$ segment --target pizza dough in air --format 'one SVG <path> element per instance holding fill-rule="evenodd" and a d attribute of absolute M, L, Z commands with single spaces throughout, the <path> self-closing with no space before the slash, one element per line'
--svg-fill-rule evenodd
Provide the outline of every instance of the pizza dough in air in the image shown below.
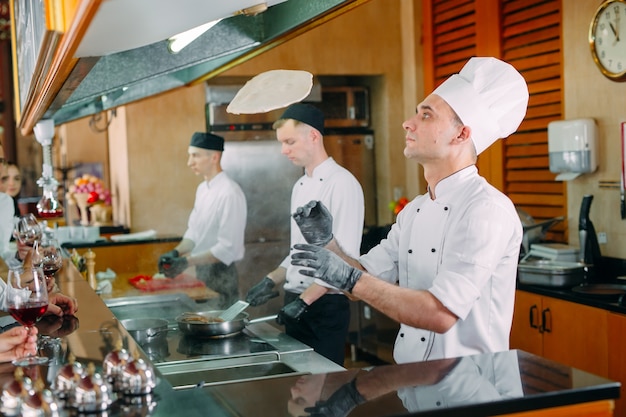
<path fill-rule="evenodd" d="M 300 101 L 309 95 L 313 84 L 313 78 L 312 74 L 306 71 L 294 70 L 272 70 L 260 74 L 254 77 L 250 80 L 239 90 L 234 98 L 227 107 L 227 112 L 234 114 L 249 114 L 262 113 L 281 108 Z"/>

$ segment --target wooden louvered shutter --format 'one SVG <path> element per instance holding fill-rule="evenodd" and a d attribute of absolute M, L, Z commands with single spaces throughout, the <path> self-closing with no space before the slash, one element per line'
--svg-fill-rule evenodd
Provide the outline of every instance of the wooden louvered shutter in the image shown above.
<path fill-rule="evenodd" d="M 549 172 L 547 136 L 547 125 L 550 121 L 562 119 L 562 105 L 561 0 L 423 0 L 423 24 L 425 91 L 431 91 L 451 74 L 459 71 L 470 56 L 498 56 L 513 65 L 523 74 L 529 85 L 530 96 L 528 112 L 522 124 L 515 134 L 491 147 L 486 153 L 501 152 L 501 158 L 481 154 L 478 165 L 482 175 L 508 195 L 517 206 L 531 215 L 536 222 L 563 215 L 567 217 L 566 186 L 562 183 L 554 181 L 555 175 Z M 564 221 L 551 228 L 546 239 L 567 242 L 567 228 Z"/>
<path fill-rule="evenodd" d="M 518 131 L 504 142 L 505 156 L 505 182 L 504 191 L 516 205 L 531 215 L 536 222 L 559 216 L 567 216 L 566 187 L 564 183 L 555 181 L 555 175 L 549 171 L 547 126 L 549 122 L 562 119 L 563 114 L 562 103 L 561 0 L 525 2 L 509 0 L 502 0 L 502 58 L 511 63 L 522 73 L 529 85 L 530 97 L 527 114 Z M 564 221 L 551 228 L 547 238 L 554 241 L 567 242 L 567 228 Z"/>

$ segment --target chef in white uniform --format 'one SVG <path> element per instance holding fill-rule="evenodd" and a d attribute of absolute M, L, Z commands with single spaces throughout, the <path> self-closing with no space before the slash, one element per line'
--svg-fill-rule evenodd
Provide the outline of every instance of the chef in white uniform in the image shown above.
<path fill-rule="evenodd" d="M 522 225 L 511 200 L 481 177 L 475 165 L 478 155 L 498 139 L 507 137 L 516 130 L 525 116 L 528 100 L 528 89 L 524 78 L 509 64 L 494 58 L 471 58 L 459 73 L 451 76 L 419 105 L 415 115 L 403 123 L 406 134 L 405 156 L 423 165 L 429 192 L 415 198 L 399 214 L 386 239 L 356 261 L 346 256 L 332 240 L 324 249 L 310 245 L 296 245 L 301 251 L 292 255 L 292 264 L 307 268 L 303 273 L 323 280 L 356 296 L 401 324 L 394 347 L 394 360 L 399 363 L 428 360 L 507 350 L 513 312 L 517 265 L 522 235 Z M 310 221 L 322 223 L 318 215 Z"/>

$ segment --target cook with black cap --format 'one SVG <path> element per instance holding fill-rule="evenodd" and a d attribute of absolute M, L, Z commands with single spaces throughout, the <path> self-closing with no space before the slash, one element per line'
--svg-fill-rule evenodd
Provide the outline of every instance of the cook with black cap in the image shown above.
<path fill-rule="evenodd" d="M 244 257 L 244 233 L 246 224 L 247 210 L 245 195 L 239 185 L 222 170 L 221 159 L 224 148 L 224 138 L 210 133 L 196 132 L 192 136 L 188 150 L 188 165 L 194 173 L 204 179 L 197 187 L 194 205 L 188 220 L 188 226 L 181 240 L 174 249 L 160 256 L 158 263 L 159 272 L 171 278 L 176 277 L 189 267 L 195 266 L 197 278 L 205 283 L 207 287 L 218 293 L 217 308 L 226 308 L 239 299 L 238 288 L 238 277 L 235 262 Z"/>
<path fill-rule="evenodd" d="M 428 191 L 412 200 L 399 214 L 386 239 L 359 259 L 349 259 L 332 240 L 324 249 L 313 245 L 297 245 L 291 261 L 303 274 L 320 279 L 348 292 L 400 323 L 394 347 L 394 358 L 397 363 L 429 360 L 508 350 L 515 292 L 518 255 L 522 238 L 522 225 L 511 200 L 479 175 L 476 165 L 478 155 L 500 138 L 505 138 L 517 130 L 525 115 L 529 98 L 527 85 L 521 74 L 511 65 L 495 58 L 474 57 L 469 60 L 458 74 L 452 75 L 419 104 L 415 114 L 402 124 L 406 133 L 404 155 L 422 165 Z M 321 223 L 320 215 L 299 220 L 303 230 L 311 229 L 310 223 Z"/>
<path fill-rule="evenodd" d="M 329 226 L 328 233 L 334 236 L 348 254 L 358 257 L 364 222 L 364 198 L 361 185 L 355 177 L 327 154 L 323 141 L 324 127 L 324 117 L 322 111 L 310 104 L 296 103 L 288 107 L 273 126 L 281 146 L 281 151 L 293 164 L 304 168 L 304 174 L 293 186 L 291 198 L 291 213 L 312 199 L 323 202 L 336 222 Z M 350 316 L 349 301 L 341 291 L 321 281 L 315 285 L 313 279 L 299 273 L 297 268 L 290 265 L 291 255 L 287 255 L 280 265 L 249 290 L 246 299 L 253 306 L 258 306 L 278 295 L 277 284 L 284 282 L 284 306 L 278 314 L 279 322 L 285 325 L 285 333 L 313 348 L 316 352 L 343 366 Z M 314 231 L 310 240 L 306 240 L 293 219 L 291 227 L 290 246 L 306 242 L 323 245 L 326 241 L 316 239 Z M 312 213 L 318 207 L 312 207 Z"/>

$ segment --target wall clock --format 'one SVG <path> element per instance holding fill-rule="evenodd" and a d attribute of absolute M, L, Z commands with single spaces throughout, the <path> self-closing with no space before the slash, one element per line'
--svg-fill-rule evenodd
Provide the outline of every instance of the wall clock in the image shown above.
<path fill-rule="evenodd" d="M 592 56 L 594 61 L 602 73 L 608 78 L 614 81 L 626 81 L 626 0 L 605 0 L 596 11 L 591 22 L 589 33 L 589 40 Z"/>

